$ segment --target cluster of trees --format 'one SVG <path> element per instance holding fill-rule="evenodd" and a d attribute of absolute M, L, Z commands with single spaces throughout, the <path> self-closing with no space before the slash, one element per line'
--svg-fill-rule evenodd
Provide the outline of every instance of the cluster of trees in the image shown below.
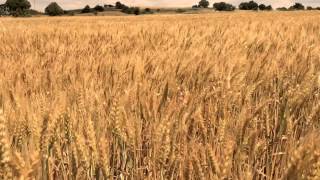
<path fill-rule="evenodd" d="M 27 0 L 7 0 L 5 3 L 5 7 L 6 5 L 9 9 L 11 15 L 16 16 L 27 16 L 29 15 L 29 11 L 28 10 L 30 9 L 31 5 L 29 1 Z"/>
<path fill-rule="evenodd" d="M 315 8 L 308 6 L 306 9 L 305 6 L 303 4 L 299 3 L 295 3 L 294 5 L 289 7 L 290 8 L 283 7 L 277 8 L 277 10 L 282 11 L 298 10 L 306 10 L 304 9 L 311 10 L 320 10 L 320 7 L 315 7 Z"/>
<path fill-rule="evenodd" d="M 290 8 L 284 7 L 280 7 L 276 9 L 280 11 L 297 10 L 305 10 L 304 4 L 303 6 L 301 3 L 295 3 L 295 4 L 289 7 Z M 316 8 L 309 7 L 309 11 L 310 9 L 311 8 L 311 10 L 316 9 L 318 8 Z"/>
<path fill-rule="evenodd" d="M 307 10 L 320 10 L 320 7 L 314 7 L 316 8 L 309 6 L 308 5 Z"/>
<path fill-rule="evenodd" d="M 271 5 L 259 4 L 252 0 L 251 1 L 245 2 L 240 3 L 238 7 L 241 10 L 254 10 L 269 11 L 273 10 L 272 6 Z M 217 10 L 218 11 L 232 11 L 236 9 L 236 7 L 231 4 L 224 2 L 217 2 L 213 4 L 213 9 Z M 304 9 L 311 10 L 320 10 L 320 7 L 315 8 L 308 6 L 306 9 L 303 4 L 299 3 L 295 3 L 295 4 L 289 7 L 290 8 L 282 7 L 276 9 L 281 11 L 286 10 L 306 10 Z M 192 8 L 208 8 L 209 6 L 210 5 L 208 0 L 200 0 L 198 4 L 192 6 Z"/>
<path fill-rule="evenodd" d="M 120 3 L 119 1 L 115 3 L 115 8 L 118 9 L 123 9 L 129 6 L 125 6 L 127 5 L 121 3 L 121 1 Z"/>
<path fill-rule="evenodd" d="M 248 1 L 250 2 L 244 2 L 240 3 L 239 8 L 241 10 L 261 10 L 263 11 L 268 10 L 272 10 L 272 6 L 270 5 L 267 6 L 263 4 L 259 4 L 253 1 Z M 217 10 L 218 11 L 232 11 L 236 9 L 236 7 L 231 4 L 224 2 L 217 2 L 213 4 L 213 9 Z M 198 4 L 191 7 L 194 8 L 208 8 L 209 6 L 209 1 L 207 0 L 200 0 Z"/>
<path fill-rule="evenodd" d="M 294 5 L 289 8 L 289 10 L 304 10 L 305 9 L 304 5 L 303 5 L 300 3 L 295 3 Z"/>
<path fill-rule="evenodd" d="M 138 15 L 142 13 L 145 14 L 150 14 L 154 12 L 149 8 L 145 8 L 142 12 L 139 7 L 130 7 L 118 1 L 113 5 L 106 5 L 102 6 L 97 4 L 93 9 L 88 5 L 84 7 L 81 11 L 81 13 L 88 13 L 95 12 L 93 13 L 102 12 L 106 10 L 104 9 L 111 8 L 120 9 L 123 13 L 132 14 Z M 6 0 L 5 4 L 1 6 L 1 9 L 5 8 L 9 9 L 10 14 L 14 16 L 27 16 L 31 11 L 30 9 L 31 5 L 28 0 Z M 240 3 L 238 8 L 241 10 L 255 10 L 268 11 L 273 9 L 271 5 L 267 6 L 263 4 L 259 4 L 251 0 L 252 1 L 244 2 Z M 52 16 L 56 16 L 63 15 L 69 12 L 63 10 L 56 2 L 51 2 L 45 9 L 45 14 Z M 237 8 L 231 4 L 224 2 L 217 2 L 213 4 L 213 8 L 217 11 L 233 11 Z M 288 8 L 284 7 L 278 8 L 276 9 L 281 11 L 288 10 L 320 10 L 320 7 L 315 8 L 308 6 L 306 9 L 305 6 L 300 3 L 296 3 Z M 194 8 L 208 8 L 210 4 L 208 0 L 200 0 L 197 5 L 191 6 Z M 183 11 L 183 9 L 178 9 L 177 12 Z"/>
<path fill-rule="evenodd" d="M 64 11 L 56 2 L 51 2 L 45 9 L 45 14 L 49 15 L 50 16 L 59 16 L 65 14 L 70 14 L 68 11 Z M 88 13 L 95 12 L 93 13 L 101 12 L 105 11 L 105 8 L 113 7 L 115 6 L 110 5 L 100 6 L 102 5 L 97 5 L 93 8 L 92 8 L 88 5 L 86 5 L 81 11 L 81 13 Z M 72 15 L 75 13 L 73 12 L 71 12 L 71 14 Z"/>
<path fill-rule="evenodd" d="M 240 3 L 239 8 L 241 10 L 259 10 L 263 11 L 267 10 L 271 10 L 273 9 L 271 5 L 265 6 L 267 5 L 261 4 L 259 6 L 259 4 L 253 1 L 248 1 L 250 2 L 244 2 Z"/>
<path fill-rule="evenodd" d="M 244 10 L 272 10 L 272 6 L 271 5 L 267 6 L 263 5 L 265 4 L 256 5 L 258 4 L 253 1 L 249 1 L 251 2 L 242 3 L 239 5 L 239 9 Z M 276 9 L 280 11 L 295 10 L 306 10 L 304 9 L 311 10 L 320 10 L 320 7 L 318 7 L 314 8 L 309 6 L 306 8 L 305 7 L 303 4 L 299 3 L 295 3 L 295 4 L 289 7 L 290 8 L 284 7 L 280 7 Z"/>
<path fill-rule="evenodd" d="M 273 9 L 271 5 L 259 4 L 254 1 L 247 1 L 249 2 L 244 2 L 240 3 L 238 8 L 241 10 L 256 10 L 267 11 L 271 11 Z"/>
<path fill-rule="evenodd" d="M 154 12 L 149 8 L 145 8 L 142 12 L 139 7 L 130 7 L 118 1 L 117 3 L 116 1 L 115 8 L 117 9 L 121 9 L 122 12 L 128 14 L 133 14 L 137 15 L 144 14 L 151 14 Z"/>
<path fill-rule="evenodd" d="M 115 7 L 111 5 L 107 5 L 101 6 L 102 5 L 97 5 L 93 8 L 92 8 L 88 5 L 86 5 L 81 11 L 81 13 L 86 13 L 97 12 L 101 12 L 105 11 L 106 8 L 112 8 Z"/>
<path fill-rule="evenodd" d="M 261 4 L 258 6 L 259 10 L 266 11 L 264 10 L 269 11 L 273 10 L 273 9 L 271 5 L 269 5 L 267 6 L 263 4 Z"/>
<path fill-rule="evenodd" d="M 13 16 L 29 16 L 32 14 L 39 14 L 39 12 L 30 9 L 31 7 L 31 3 L 27 0 L 7 0 L 4 5 L 5 7 L 9 9 L 9 14 Z M 63 9 L 56 3 L 54 2 L 52 3 L 50 3 L 45 9 L 45 13 L 49 15 L 60 15 L 64 13 Z"/>
<path fill-rule="evenodd" d="M 223 2 L 217 2 L 219 3 L 214 3 L 213 6 L 214 9 L 218 11 L 233 11 L 235 10 L 235 6 L 234 6 L 231 4 L 230 4 Z"/>
<path fill-rule="evenodd" d="M 111 5 L 107 5 L 101 6 L 102 5 L 97 5 L 93 8 L 92 8 L 88 5 L 85 6 L 81 11 L 81 13 L 88 13 L 95 12 L 93 13 L 102 12 L 106 10 L 104 9 L 111 8 L 121 9 L 122 12 L 129 14 L 133 14 L 138 15 L 142 13 L 149 14 L 153 13 L 151 9 L 149 8 L 144 8 L 146 9 L 142 12 L 141 12 L 139 7 L 129 7 L 124 4 L 120 2 L 116 2 L 115 6 Z M 27 0 L 7 0 L 5 4 L 3 6 L 7 7 L 9 10 L 11 15 L 18 16 L 27 16 L 29 12 L 31 12 L 30 7 L 31 9 L 31 3 Z M 58 16 L 69 13 L 68 11 L 64 11 L 62 7 L 57 3 L 56 2 L 52 2 L 44 9 L 46 14 L 50 16 Z M 1 6 L 1 10 L 5 8 Z"/>
<path fill-rule="evenodd" d="M 126 8 L 122 9 L 122 12 L 128 14 L 133 14 L 137 15 L 141 14 L 140 9 L 139 7 L 124 7 Z"/>
<path fill-rule="evenodd" d="M 241 10 L 258 10 L 258 6 L 259 6 L 256 2 L 252 1 L 248 1 L 250 2 L 244 2 L 240 3 L 239 8 Z"/>
<path fill-rule="evenodd" d="M 265 6 L 267 5 L 261 4 L 259 6 L 259 4 L 253 1 L 248 1 L 250 2 L 244 2 L 240 3 L 239 8 L 241 10 L 259 10 L 264 11 L 271 10 L 273 9 L 271 5 Z"/>
<path fill-rule="evenodd" d="M 231 4 L 223 2 L 218 2 L 213 4 L 213 8 L 218 11 L 231 11 L 235 10 L 235 6 L 234 6 Z M 209 6 L 210 5 L 208 0 L 200 0 L 198 4 L 192 6 L 192 8 L 208 8 Z"/>
<path fill-rule="evenodd" d="M 138 15 L 142 12 L 140 12 L 140 8 L 138 7 L 130 7 L 126 5 L 121 3 L 122 2 L 117 1 L 119 2 L 116 2 L 115 7 L 117 9 L 121 9 L 122 12 L 128 14 L 133 14 Z"/>
<path fill-rule="evenodd" d="M 123 12 L 129 14 L 133 14 L 137 15 L 141 14 L 140 8 L 138 7 L 130 7 L 120 2 L 116 2 L 115 5 L 110 5 L 108 4 L 103 6 L 99 5 L 97 5 L 93 8 L 92 8 L 88 5 L 85 6 L 81 11 L 81 13 L 95 13 L 102 12 L 109 8 L 112 8 L 119 9 Z M 53 16 L 57 16 L 61 15 L 66 14 L 66 10 L 65 12 L 58 4 L 54 2 L 48 5 L 50 6 L 46 7 L 45 12 L 48 15 Z M 152 13 L 151 9 L 150 8 L 146 8 L 142 13 L 148 14 Z"/>

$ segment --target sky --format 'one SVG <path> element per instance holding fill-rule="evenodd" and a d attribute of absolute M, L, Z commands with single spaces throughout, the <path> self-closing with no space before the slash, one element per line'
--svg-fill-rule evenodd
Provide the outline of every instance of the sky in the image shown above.
<path fill-rule="evenodd" d="M 54 1 L 58 3 L 63 9 L 69 9 L 82 8 L 86 5 L 94 6 L 98 4 L 114 4 L 117 0 L 28 0 L 32 3 L 32 8 L 43 11 L 43 10 L 50 2 Z M 198 2 L 200 0 L 118 0 L 130 6 L 147 6 L 153 7 L 151 6 L 158 7 L 190 7 Z M 320 6 L 320 0 L 254 0 L 259 3 L 263 3 L 267 5 L 271 4 L 274 7 L 290 6 L 296 2 L 300 2 L 306 6 Z M 210 4 L 222 1 L 237 5 L 241 2 L 248 1 L 250 0 L 209 0 Z M 0 0 L 1 4 L 7 0 Z"/>

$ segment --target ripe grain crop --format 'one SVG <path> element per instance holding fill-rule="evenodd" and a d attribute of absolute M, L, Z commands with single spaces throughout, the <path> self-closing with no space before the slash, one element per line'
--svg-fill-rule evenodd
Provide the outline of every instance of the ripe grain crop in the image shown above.
<path fill-rule="evenodd" d="M 113 17 L 6 18 L 0 18 L 0 179 L 6 179 L 166 179 L 319 179 L 320 175 L 320 88 L 319 84 L 320 60 L 320 14 L 315 12 L 235 12 L 192 15 L 162 15 Z"/>

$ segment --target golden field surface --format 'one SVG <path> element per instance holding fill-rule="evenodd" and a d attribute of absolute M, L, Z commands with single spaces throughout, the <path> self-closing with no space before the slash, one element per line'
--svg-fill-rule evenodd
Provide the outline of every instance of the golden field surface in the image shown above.
<path fill-rule="evenodd" d="M 6 18 L 0 18 L 0 179 L 41 179 L 45 180 L 62 179 L 78 180 L 91 179 L 211 179 L 215 180 L 226 179 L 284 179 L 320 179 L 320 13 L 314 12 L 236 12 L 192 15 L 163 15 L 110 17 Z"/>

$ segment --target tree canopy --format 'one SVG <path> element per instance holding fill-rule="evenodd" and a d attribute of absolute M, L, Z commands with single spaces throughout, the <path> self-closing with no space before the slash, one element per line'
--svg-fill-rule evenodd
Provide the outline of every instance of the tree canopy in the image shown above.
<path fill-rule="evenodd" d="M 127 7 L 126 5 L 121 3 L 121 1 L 120 3 L 119 1 L 115 3 L 115 8 L 118 9 L 123 9 Z"/>
<path fill-rule="evenodd" d="M 208 8 L 209 4 L 209 1 L 205 0 L 200 0 L 198 7 L 204 8 Z"/>
<path fill-rule="evenodd" d="M 214 3 L 213 6 L 214 9 L 218 11 L 231 11 L 235 10 L 235 7 L 233 5 L 223 2 L 217 2 L 219 3 Z"/>
<path fill-rule="evenodd" d="M 248 1 L 250 2 L 244 2 L 240 3 L 239 8 L 241 10 L 258 10 L 258 5 L 257 3 L 253 1 Z"/>
<path fill-rule="evenodd" d="M 300 3 L 296 3 L 288 9 L 293 10 L 304 10 L 305 9 L 304 5 L 303 5 Z"/>
<path fill-rule="evenodd" d="M 27 0 L 7 0 L 5 4 L 10 8 L 10 10 L 14 11 L 21 10 L 25 10 L 30 9 L 31 5 L 29 1 Z"/>
<path fill-rule="evenodd" d="M 91 12 L 91 9 L 89 5 L 86 5 L 82 11 L 80 12 L 83 13 L 87 13 Z"/>
<path fill-rule="evenodd" d="M 62 15 L 64 14 L 64 10 L 55 2 L 53 2 L 49 4 L 45 9 L 45 13 L 50 16 L 57 16 Z"/>
<path fill-rule="evenodd" d="M 269 11 L 273 9 L 271 5 L 265 6 L 267 5 L 261 4 L 257 7 L 259 7 L 259 10 L 264 11 Z"/>
<path fill-rule="evenodd" d="M 96 11 L 103 12 L 105 10 L 103 6 L 97 5 L 94 7 L 95 12 Z"/>

